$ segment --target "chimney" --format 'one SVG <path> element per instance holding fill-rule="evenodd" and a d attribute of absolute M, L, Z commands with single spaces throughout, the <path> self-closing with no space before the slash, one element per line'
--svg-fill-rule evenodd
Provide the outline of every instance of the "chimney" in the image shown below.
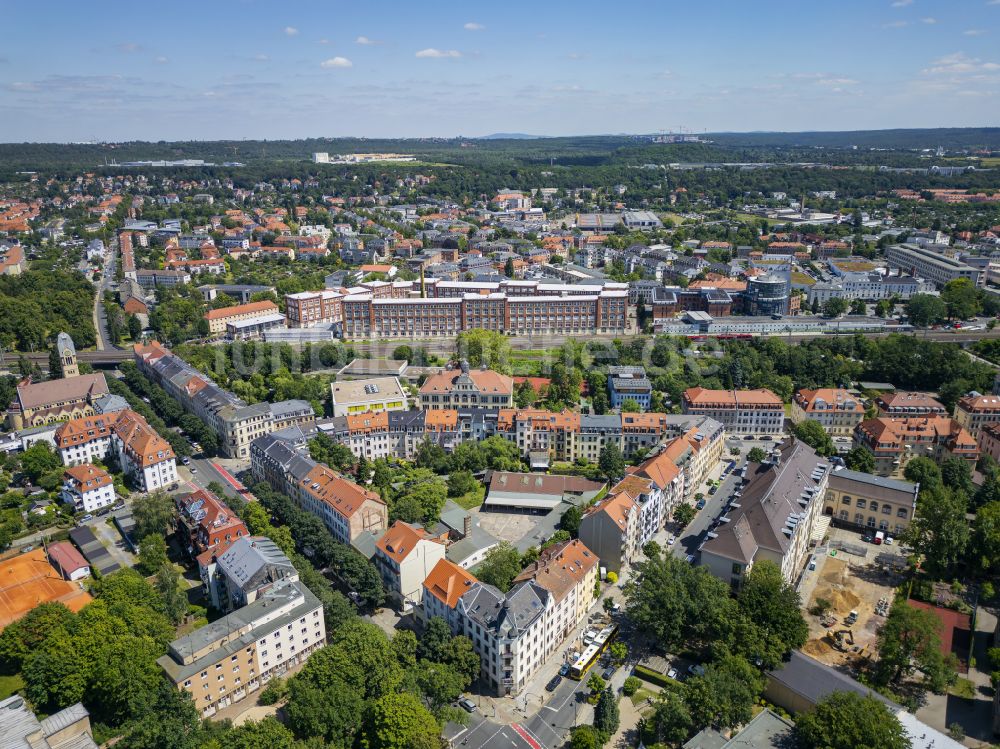
<path fill-rule="evenodd" d="M 463 536 L 468 538 L 471 534 L 472 528 L 472 523 L 471 514 L 465 514 L 463 521 Z"/>

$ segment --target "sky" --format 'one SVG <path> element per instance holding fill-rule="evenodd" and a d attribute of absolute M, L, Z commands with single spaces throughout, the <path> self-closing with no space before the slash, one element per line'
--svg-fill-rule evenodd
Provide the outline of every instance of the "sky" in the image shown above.
<path fill-rule="evenodd" d="M 841 0 L 837 2 L 758 0 L 635 0 L 629 3 L 506 0 L 492 3 L 416 0 L 208 0 L 161 3 L 109 0 L 91 2 L 3 0 L 5 31 L 0 51 L 0 142 L 158 140 L 333 137 L 473 137 L 499 132 L 556 135 L 671 132 L 844 130 L 907 127 L 1000 126 L 1000 0 Z"/>

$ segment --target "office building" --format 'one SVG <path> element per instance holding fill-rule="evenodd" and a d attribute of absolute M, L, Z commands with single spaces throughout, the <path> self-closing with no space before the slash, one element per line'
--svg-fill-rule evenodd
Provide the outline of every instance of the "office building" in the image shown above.
<path fill-rule="evenodd" d="M 652 387 L 644 368 L 639 366 L 612 366 L 608 368 L 607 381 L 611 408 L 621 408 L 626 401 L 633 401 L 643 411 L 648 411 L 651 405 Z"/>
<path fill-rule="evenodd" d="M 975 286 L 981 285 L 982 271 L 933 249 L 912 244 L 890 245 L 886 250 L 886 259 L 889 267 L 899 269 L 903 272 L 928 280 L 940 288 L 950 281 L 962 278 L 968 279 Z"/>
<path fill-rule="evenodd" d="M 407 409 L 407 397 L 397 377 L 374 377 L 369 379 L 336 381 L 331 383 L 333 417 L 365 413 L 376 413 L 384 411 L 402 411 Z"/>

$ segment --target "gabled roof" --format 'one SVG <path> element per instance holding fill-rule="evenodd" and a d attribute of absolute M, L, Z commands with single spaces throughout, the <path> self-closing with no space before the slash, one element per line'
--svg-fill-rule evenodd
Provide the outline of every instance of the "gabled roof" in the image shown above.
<path fill-rule="evenodd" d="M 401 521 L 397 520 L 378 541 L 376 545 L 379 551 L 385 556 L 398 563 L 406 559 L 420 541 L 439 542 L 422 529 Z"/>
<path fill-rule="evenodd" d="M 472 585 L 478 582 L 474 575 L 448 559 L 440 559 L 423 582 L 425 590 L 453 610 L 462 596 L 466 593 Z"/>

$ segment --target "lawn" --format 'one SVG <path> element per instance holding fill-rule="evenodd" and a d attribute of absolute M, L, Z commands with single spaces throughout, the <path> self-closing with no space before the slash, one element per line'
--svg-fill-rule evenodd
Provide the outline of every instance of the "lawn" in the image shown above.
<path fill-rule="evenodd" d="M 967 679 L 959 677 L 954 685 L 949 688 L 949 694 L 965 699 L 972 700 L 976 698 L 976 689 L 974 683 Z"/>
<path fill-rule="evenodd" d="M 485 487 L 479 484 L 476 488 L 460 497 L 454 498 L 455 502 L 464 509 L 470 510 L 482 504 L 485 494 Z"/>
<path fill-rule="evenodd" d="M 657 692 L 646 688 L 640 688 L 630 698 L 634 707 L 638 708 L 645 703 L 647 699 L 655 699 Z"/>
<path fill-rule="evenodd" d="M 0 700 L 5 699 L 22 689 L 25 683 L 19 673 L 14 675 L 0 675 Z"/>

